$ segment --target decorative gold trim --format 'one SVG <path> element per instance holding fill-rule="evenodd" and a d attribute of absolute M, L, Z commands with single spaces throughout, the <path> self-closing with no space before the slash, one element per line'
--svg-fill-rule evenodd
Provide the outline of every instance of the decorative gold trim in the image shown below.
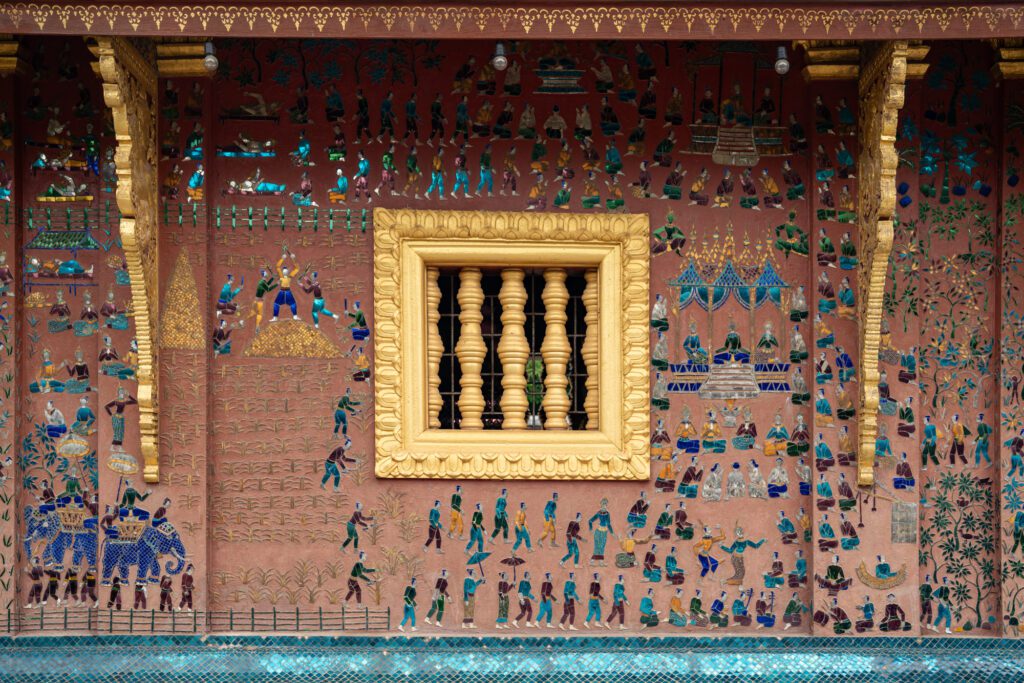
<path fill-rule="evenodd" d="M 860 391 L 858 460 L 858 486 L 872 486 L 875 479 L 875 441 L 877 433 L 879 366 L 878 358 L 886 278 L 893 239 L 893 219 L 896 203 L 896 174 L 898 158 L 895 148 L 898 114 L 904 103 L 908 48 L 907 41 L 886 41 L 862 46 L 863 63 L 859 83 L 860 112 L 859 117 L 858 198 L 859 230 L 862 253 L 858 274 L 859 294 L 858 298 Z"/>
<path fill-rule="evenodd" d="M 649 476 L 650 395 L 648 318 L 649 284 L 648 216 L 644 215 L 594 215 L 531 213 L 431 211 L 376 209 L 374 213 L 375 409 L 376 475 L 389 478 L 571 479 L 647 480 Z M 481 268 L 532 267 L 597 269 L 601 311 L 598 340 L 600 361 L 600 429 L 578 431 L 525 430 L 471 431 L 432 429 L 428 427 L 425 294 L 423 284 L 428 266 Z"/>
<path fill-rule="evenodd" d="M 701 37 L 826 38 L 833 36 L 885 38 L 906 37 L 951 37 L 977 35 L 981 30 L 996 36 L 1016 36 L 1024 19 L 1024 7 L 1015 4 L 906 7 L 836 7 L 823 4 L 809 7 L 685 5 L 656 2 L 624 6 L 589 4 L 551 7 L 536 3 L 508 3 L 484 6 L 464 5 L 353 5 L 349 4 L 267 5 L 239 2 L 219 4 L 181 4 L 145 5 L 132 4 L 0 3 L 0 31 L 15 33 L 111 33 L 140 35 L 231 35 L 361 37 L 396 37 L 449 36 L 477 33 L 480 37 L 500 35 L 506 38 L 561 37 L 565 38 L 650 36 L 661 38 Z"/>
<path fill-rule="evenodd" d="M 117 144 L 114 160 L 118 179 L 116 198 L 121 215 L 119 231 L 130 276 L 136 340 L 138 344 L 138 400 L 140 412 L 140 432 L 145 482 L 159 483 L 157 392 L 157 361 L 154 344 L 158 307 L 158 271 L 156 118 L 157 77 L 155 67 L 155 52 L 149 41 L 107 37 L 98 39 L 94 49 L 103 83 L 104 101 L 111 108 Z"/>

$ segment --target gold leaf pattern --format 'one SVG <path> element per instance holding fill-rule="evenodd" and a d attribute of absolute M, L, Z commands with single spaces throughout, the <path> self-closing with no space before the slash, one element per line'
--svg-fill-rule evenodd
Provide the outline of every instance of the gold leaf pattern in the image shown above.
<path fill-rule="evenodd" d="M 290 320 L 283 320 L 278 322 L 268 323 L 251 342 L 244 352 L 245 357 L 328 359 L 343 357 L 342 351 L 319 330 L 302 321 Z"/>
<path fill-rule="evenodd" d="M 206 342 L 197 285 L 191 264 L 186 251 L 182 250 L 177 258 L 166 294 L 163 311 L 161 317 L 160 346 L 163 349 L 203 350 Z"/>

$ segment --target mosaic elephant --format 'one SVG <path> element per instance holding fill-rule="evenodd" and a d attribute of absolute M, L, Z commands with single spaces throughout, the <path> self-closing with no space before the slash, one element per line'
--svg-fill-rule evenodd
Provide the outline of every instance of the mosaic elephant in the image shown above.
<path fill-rule="evenodd" d="M 49 506 L 27 506 L 24 511 L 25 527 L 24 545 L 27 558 L 32 556 L 32 547 L 41 542 L 45 542 L 44 548 L 40 555 L 40 560 L 45 564 L 53 564 L 58 571 L 64 569 L 64 559 L 69 548 L 72 552 L 72 566 L 80 566 L 84 557 L 88 566 L 95 566 L 97 556 L 96 517 L 84 517 L 85 508 L 80 508 L 70 511 L 83 513 L 76 516 L 75 523 L 69 525 L 67 516 L 63 522 L 59 512 Z"/>
<path fill-rule="evenodd" d="M 64 557 L 68 549 L 72 550 L 71 566 L 77 567 L 82 565 L 83 556 L 86 562 L 85 566 L 93 567 L 96 563 L 97 555 L 97 536 L 94 528 L 82 531 L 72 532 L 62 530 L 54 537 L 49 546 L 48 552 L 55 564 L 57 570 L 62 570 Z"/>
<path fill-rule="evenodd" d="M 186 551 L 178 533 L 171 523 L 164 522 L 158 526 L 147 525 L 136 540 L 127 540 L 114 534 L 107 538 L 103 554 L 102 581 L 103 585 L 108 585 L 115 569 L 122 582 L 127 581 L 131 567 L 136 567 L 136 580 L 159 583 L 161 572 L 159 558 L 163 555 L 171 555 L 176 561 L 169 561 L 162 570 L 171 575 L 178 575 L 184 568 Z"/>
<path fill-rule="evenodd" d="M 49 553 L 50 543 L 60 530 L 56 514 L 51 510 L 38 510 L 33 506 L 26 506 L 23 513 L 25 523 L 24 542 L 25 555 L 29 558 L 34 557 L 33 546 L 45 540 L 45 548 L 42 554 L 47 562 L 50 558 Z"/>

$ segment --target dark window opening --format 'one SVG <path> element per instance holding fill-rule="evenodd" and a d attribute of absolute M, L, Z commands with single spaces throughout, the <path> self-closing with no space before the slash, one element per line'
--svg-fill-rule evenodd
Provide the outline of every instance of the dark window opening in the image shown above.
<path fill-rule="evenodd" d="M 458 291 L 460 282 L 458 269 L 442 269 L 439 278 L 441 297 L 439 305 L 439 331 L 444 349 L 440 364 L 440 389 L 442 404 L 439 418 L 442 429 L 458 429 L 461 417 L 457 406 L 461 389 L 461 370 L 455 350 L 460 334 Z M 500 270 L 485 270 L 481 283 L 484 295 L 481 329 L 483 340 L 487 350 L 481 371 L 484 406 L 482 417 L 484 429 L 501 429 L 504 417 L 500 405 L 502 394 L 502 365 L 497 351 L 503 329 L 501 319 L 502 309 L 499 298 L 502 282 Z M 545 284 L 542 269 L 527 270 L 524 285 L 527 294 L 524 329 L 530 352 L 526 373 L 527 421 L 532 428 L 540 428 L 546 418 L 542 405 L 546 375 L 541 350 L 546 329 L 543 293 Z M 585 282 L 582 270 L 569 272 L 566 283 L 568 294 L 566 330 L 571 352 L 566 372 L 570 407 L 568 413 L 571 430 L 586 429 L 587 417 L 584 408 L 587 372 L 582 357 L 582 348 L 586 334 L 586 308 L 582 299 Z"/>

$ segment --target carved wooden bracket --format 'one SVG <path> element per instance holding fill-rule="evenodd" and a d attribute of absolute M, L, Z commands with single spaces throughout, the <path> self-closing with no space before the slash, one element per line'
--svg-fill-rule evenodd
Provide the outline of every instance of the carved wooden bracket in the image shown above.
<path fill-rule="evenodd" d="M 151 41 L 103 37 L 91 48 L 98 59 L 98 71 L 103 83 L 104 101 L 112 111 L 117 147 L 114 160 L 118 179 L 116 198 L 121 215 L 120 234 L 130 277 L 136 338 L 138 343 L 138 400 L 140 412 L 140 430 L 145 482 L 159 482 L 157 390 L 156 324 L 158 307 L 157 160 L 157 133 L 156 129 L 157 89 L 156 53 Z"/>
<path fill-rule="evenodd" d="M 992 45 L 996 52 L 997 59 L 992 69 L 995 75 L 1004 79 L 1019 79 L 1024 78 L 1024 40 L 1017 38 L 992 40 Z"/>
<path fill-rule="evenodd" d="M 0 34 L 0 76 L 8 76 L 17 73 L 25 73 L 27 70 L 27 64 L 25 60 L 21 58 L 19 41 L 18 37 L 8 34 Z"/>
<path fill-rule="evenodd" d="M 893 219 L 896 203 L 896 187 L 895 178 L 898 162 L 895 144 L 899 110 L 903 107 L 907 73 L 908 41 L 884 41 L 862 44 L 858 87 L 860 104 L 859 122 L 858 193 L 859 230 L 862 254 L 858 277 L 860 398 L 857 483 L 861 487 L 874 485 L 875 445 L 878 426 L 877 415 L 879 404 L 879 352 L 885 285 L 893 239 Z"/>
<path fill-rule="evenodd" d="M 794 42 L 793 48 L 803 50 L 806 63 L 801 73 L 806 81 L 837 80 L 858 80 L 861 71 L 864 53 L 861 48 L 870 45 L 856 40 L 800 40 Z M 919 79 L 923 77 L 929 65 L 924 61 L 930 48 L 919 41 L 905 41 L 907 45 L 907 56 L 906 79 Z"/>

